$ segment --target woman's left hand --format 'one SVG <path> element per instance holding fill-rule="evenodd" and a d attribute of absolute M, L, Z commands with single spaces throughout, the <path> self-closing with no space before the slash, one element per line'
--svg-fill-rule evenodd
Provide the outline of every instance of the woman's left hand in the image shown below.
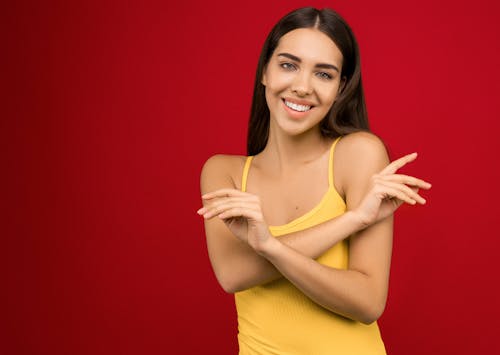
<path fill-rule="evenodd" d="M 247 243 L 258 252 L 263 249 L 265 245 L 274 240 L 271 236 L 268 226 L 263 217 L 260 200 L 258 196 L 249 193 L 234 189 L 221 189 L 202 195 L 205 206 L 196 212 L 201 215 L 206 219 L 210 219 L 216 217 L 220 218 L 237 238 Z"/>
<path fill-rule="evenodd" d="M 372 176 L 370 188 L 358 207 L 354 211 L 365 228 L 391 215 L 404 203 L 412 205 L 419 204 L 425 204 L 427 201 L 418 194 L 419 189 L 429 189 L 431 184 L 415 177 L 401 174 L 397 174 L 397 171 L 417 158 L 417 154 L 413 153 L 402 157 L 392 162 L 388 165 L 380 172 Z"/>

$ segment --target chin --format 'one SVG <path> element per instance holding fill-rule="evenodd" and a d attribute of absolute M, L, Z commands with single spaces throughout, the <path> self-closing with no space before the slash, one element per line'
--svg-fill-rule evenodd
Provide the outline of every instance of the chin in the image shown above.
<path fill-rule="evenodd" d="M 290 136 L 299 136 L 316 131 L 319 135 L 320 133 L 319 125 L 315 125 L 311 126 L 312 125 L 295 124 L 291 124 L 287 123 L 289 124 L 284 124 L 279 126 L 281 131 L 287 135 Z"/>

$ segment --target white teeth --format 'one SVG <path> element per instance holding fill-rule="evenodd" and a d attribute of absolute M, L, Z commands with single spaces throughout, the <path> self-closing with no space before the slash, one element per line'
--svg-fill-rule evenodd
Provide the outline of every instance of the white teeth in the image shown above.
<path fill-rule="evenodd" d="M 293 103 L 288 101 L 284 101 L 286 106 L 296 111 L 303 112 L 310 110 L 311 106 L 305 105 L 301 105 Z"/>

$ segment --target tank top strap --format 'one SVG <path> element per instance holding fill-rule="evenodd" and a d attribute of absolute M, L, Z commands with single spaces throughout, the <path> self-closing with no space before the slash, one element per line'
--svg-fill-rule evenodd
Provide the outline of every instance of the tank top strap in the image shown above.
<path fill-rule="evenodd" d="M 334 188 L 334 183 L 333 172 L 334 174 L 333 167 L 333 160 L 335 148 L 336 145 L 341 138 L 341 136 L 337 138 L 336 138 L 332 144 L 331 149 L 330 147 L 329 166 L 328 176 L 329 182 L 329 186 L 330 188 Z"/>
<path fill-rule="evenodd" d="M 241 185 L 241 190 L 242 192 L 246 192 L 247 184 L 247 180 L 248 174 L 253 156 L 248 156 L 246 159 L 245 164 L 243 170 Z"/>

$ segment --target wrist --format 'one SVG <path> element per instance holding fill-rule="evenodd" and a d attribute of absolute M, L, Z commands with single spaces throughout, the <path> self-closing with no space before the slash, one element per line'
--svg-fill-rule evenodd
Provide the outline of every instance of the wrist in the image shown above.
<path fill-rule="evenodd" d="M 269 236 L 266 240 L 259 243 L 254 248 L 255 252 L 264 257 L 267 258 L 275 254 L 282 245 L 282 244 L 278 239 L 271 235 L 269 235 Z"/>
<path fill-rule="evenodd" d="M 351 210 L 344 213 L 344 217 L 349 220 L 349 222 L 352 226 L 353 230 L 352 233 L 354 233 L 362 230 L 366 228 L 370 225 L 370 223 L 366 221 L 366 220 L 361 213 L 356 210 L 358 209 L 354 210 Z"/>

